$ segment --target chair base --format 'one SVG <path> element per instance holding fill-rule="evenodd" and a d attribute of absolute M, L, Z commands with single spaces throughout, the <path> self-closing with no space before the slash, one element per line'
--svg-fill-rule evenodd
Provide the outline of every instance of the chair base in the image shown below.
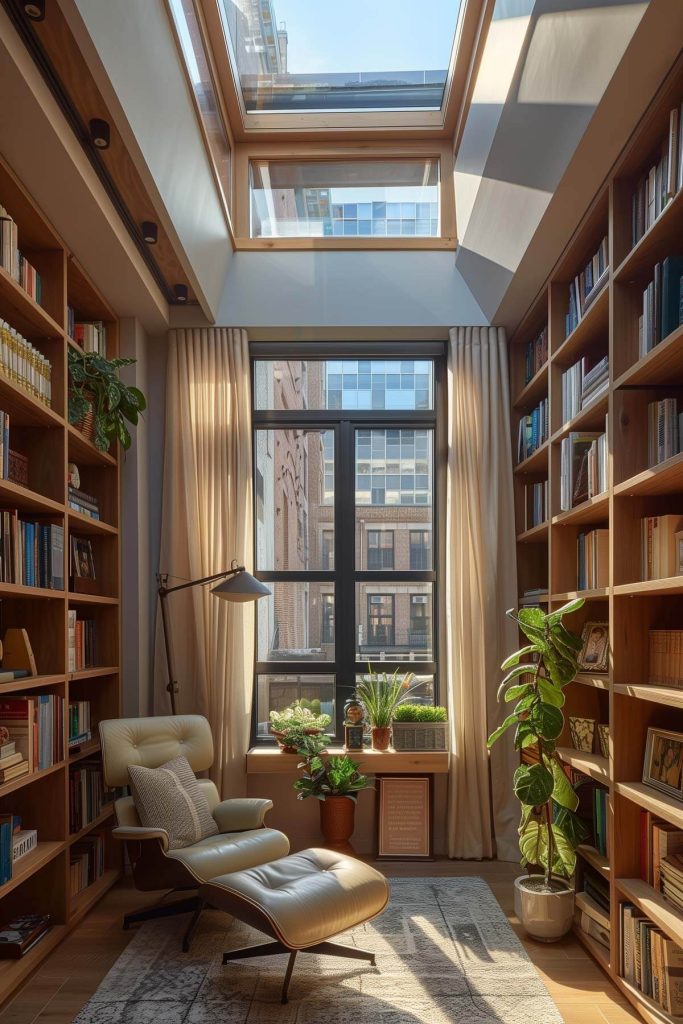
<path fill-rule="evenodd" d="M 287 1004 L 289 986 L 298 952 L 311 953 L 322 955 L 329 955 L 352 959 L 364 960 L 375 966 L 375 954 L 369 951 L 326 941 L 302 950 L 293 950 L 278 940 L 272 942 L 241 948 L 224 953 L 222 962 L 224 966 L 229 962 L 263 956 L 283 954 L 288 953 L 289 957 L 282 989 L 281 1004 Z"/>
<path fill-rule="evenodd" d="M 132 925 L 159 918 L 163 918 L 192 912 L 193 916 L 183 939 L 183 951 L 188 952 L 189 944 L 203 906 L 203 902 L 197 894 L 169 901 L 164 898 L 157 903 L 143 909 L 126 914 L 123 919 L 123 930 L 128 930 Z"/>

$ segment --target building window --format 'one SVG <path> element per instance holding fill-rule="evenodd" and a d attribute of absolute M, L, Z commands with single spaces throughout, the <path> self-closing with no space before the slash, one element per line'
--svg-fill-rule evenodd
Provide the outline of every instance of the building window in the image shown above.
<path fill-rule="evenodd" d="M 394 570 L 394 530 L 368 530 L 367 535 L 367 570 Z"/>
<path fill-rule="evenodd" d="M 410 530 L 410 537 L 409 546 L 410 570 L 424 570 L 431 569 L 432 565 L 431 542 L 431 535 L 429 531 L 423 530 Z"/>
<path fill-rule="evenodd" d="M 366 358 L 358 359 L 356 345 L 293 345 L 283 360 L 281 347 L 257 342 L 252 346 L 254 451 L 259 495 L 255 534 L 254 573 L 270 587 L 272 595 L 256 604 L 255 739 L 267 741 L 269 711 L 280 708 L 286 694 L 318 693 L 333 710 L 332 732 L 342 736 L 343 707 L 370 662 L 373 668 L 414 672 L 418 687 L 416 698 L 427 703 L 438 696 L 437 632 L 438 578 L 433 546 L 438 545 L 437 482 L 434 466 L 437 441 L 444 431 L 438 398 L 444 386 L 445 366 L 443 344 L 374 344 Z"/>

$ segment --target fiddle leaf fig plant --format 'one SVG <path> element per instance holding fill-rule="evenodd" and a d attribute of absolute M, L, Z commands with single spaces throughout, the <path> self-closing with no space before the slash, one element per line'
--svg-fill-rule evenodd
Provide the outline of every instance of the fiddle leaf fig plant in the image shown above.
<path fill-rule="evenodd" d="M 122 366 L 133 364 L 136 360 L 128 358 L 107 359 L 98 353 L 78 352 L 70 347 L 68 354 L 69 384 L 69 423 L 74 424 L 79 423 L 91 409 L 94 415 L 95 445 L 100 451 L 107 451 L 113 441 L 118 440 L 126 451 L 133 442 L 126 423 L 137 425 L 140 413 L 146 408 L 146 400 L 142 392 L 137 388 L 126 384 L 120 379 L 119 370 Z"/>
<path fill-rule="evenodd" d="M 582 645 L 582 640 L 563 625 L 563 618 L 581 608 L 584 602 L 577 599 L 552 612 L 546 613 L 538 608 L 524 608 L 507 612 L 530 642 L 506 659 L 501 667 L 506 674 L 499 688 L 498 697 L 508 703 L 516 702 L 514 710 L 490 736 L 488 742 L 490 748 L 509 728 L 515 727 L 515 748 L 521 751 L 536 746 L 537 762 L 520 764 L 513 776 L 513 789 L 522 806 L 519 839 L 522 865 L 537 865 L 543 868 L 546 888 L 553 889 L 553 879 L 568 880 L 574 872 L 577 846 L 587 838 L 587 827 L 575 812 L 578 805 L 578 794 L 565 774 L 555 745 L 564 727 L 565 688 L 579 672 L 578 655 Z"/>

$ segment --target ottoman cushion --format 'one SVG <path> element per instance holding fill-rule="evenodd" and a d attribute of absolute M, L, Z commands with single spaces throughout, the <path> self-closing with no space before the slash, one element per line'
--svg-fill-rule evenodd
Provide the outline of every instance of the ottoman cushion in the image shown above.
<path fill-rule="evenodd" d="M 200 887 L 200 894 L 207 903 L 267 932 L 293 950 L 315 945 L 374 917 L 385 908 L 389 897 L 389 886 L 384 876 L 363 862 L 325 849 L 310 849 L 254 868 L 216 877 Z"/>

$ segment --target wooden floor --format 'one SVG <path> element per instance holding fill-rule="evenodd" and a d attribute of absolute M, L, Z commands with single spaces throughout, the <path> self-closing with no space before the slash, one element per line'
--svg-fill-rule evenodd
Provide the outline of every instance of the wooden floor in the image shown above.
<path fill-rule="evenodd" d="M 52 953 L 18 993 L 0 1012 L 0 1024 L 65 1024 L 72 1021 L 135 933 L 122 931 L 120 924 L 122 912 L 150 903 L 150 895 L 137 894 L 126 880 L 112 890 L 78 926 L 64 943 Z M 523 940 L 527 950 L 567 1024 L 626 1024 L 640 1020 L 576 940 L 570 937 L 557 944 L 549 945 Z M 524 938 L 512 908 L 512 880 L 520 871 L 515 865 L 492 862 L 454 862 L 444 860 L 425 865 L 407 864 L 376 865 L 389 876 L 439 876 L 478 875 L 487 881 L 516 931 Z"/>

